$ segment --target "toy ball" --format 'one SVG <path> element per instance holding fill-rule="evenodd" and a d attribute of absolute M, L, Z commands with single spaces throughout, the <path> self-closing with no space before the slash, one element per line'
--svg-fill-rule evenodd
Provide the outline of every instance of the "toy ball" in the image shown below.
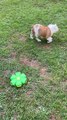
<path fill-rule="evenodd" d="M 27 78 L 25 74 L 20 72 L 17 72 L 10 77 L 11 82 L 10 80 L 11 85 L 18 87 L 20 87 L 26 83 L 27 82 Z"/>

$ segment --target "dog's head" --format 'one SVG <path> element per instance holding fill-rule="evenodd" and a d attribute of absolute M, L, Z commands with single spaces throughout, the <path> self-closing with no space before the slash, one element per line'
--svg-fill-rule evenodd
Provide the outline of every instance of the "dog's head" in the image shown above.
<path fill-rule="evenodd" d="M 55 33 L 59 31 L 59 29 L 57 25 L 58 24 L 49 24 L 48 26 L 53 33 Z"/>

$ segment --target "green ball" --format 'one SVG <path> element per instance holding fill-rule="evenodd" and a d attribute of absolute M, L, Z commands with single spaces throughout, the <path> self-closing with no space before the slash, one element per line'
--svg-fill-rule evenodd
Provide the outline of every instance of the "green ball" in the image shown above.
<path fill-rule="evenodd" d="M 27 82 L 27 78 L 25 74 L 20 72 L 17 72 L 10 77 L 11 82 L 10 80 L 11 85 L 18 87 L 20 87 L 26 83 Z"/>

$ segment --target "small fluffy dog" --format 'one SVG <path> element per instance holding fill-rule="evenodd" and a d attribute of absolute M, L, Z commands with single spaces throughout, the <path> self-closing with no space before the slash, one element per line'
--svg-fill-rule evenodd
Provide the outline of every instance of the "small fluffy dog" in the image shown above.
<path fill-rule="evenodd" d="M 55 24 L 49 24 L 48 26 L 44 26 L 40 24 L 36 24 L 32 26 L 30 37 L 32 39 L 35 37 L 38 42 L 41 42 L 41 39 L 45 39 L 43 38 L 47 39 L 47 43 L 51 43 L 52 41 L 52 35 L 58 31 L 59 30 L 57 25 Z"/>

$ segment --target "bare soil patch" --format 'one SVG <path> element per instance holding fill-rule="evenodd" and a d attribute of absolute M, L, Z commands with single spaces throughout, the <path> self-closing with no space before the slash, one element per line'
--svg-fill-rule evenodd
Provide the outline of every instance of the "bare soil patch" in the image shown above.
<path fill-rule="evenodd" d="M 60 83 L 61 88 L 65 91 L 67 91 L 67 80 L 65 80 Z"/>
<path fill-rule="evenodd" d="M 47 70 L 48 68 L 47 67 L 43 67 L 41 63 L 39 61 L 31 59 L 33 60 L 28 59 L 30 58 L 24 57 L 20 57 L 20 64 L 22 64 L 36 69 L 39 69 L 39 73 L 41 77 L 46 78 L 48 79 L 49 77 Z"/>
<path fill-rule="evenodd" d="M 51 115 L 49 120 L 61 120 L 61 119 L 60 115 L 57 115 L 53 114 Z"/>
<path fill-rule="evenodd" d="M 8 75 L 12 72 L 9 70 L 5 70 L 4 72 L 4 76 L 7 77 L 8 77 Z"/>
<path fill-rule="evenodd" d="M 21 33 L 17 32 L 13 34 L 12 33 L 11 39 L 16 39 L 16 38 L 21 41 L 25 42 L 27 38 L 26 36 Z"/>
<path fill-rule="evenodd" d="M 40 70 L 40 76 L 44 77 L 46 75 L 47 69 L 44 67 L 43 66 Z"/>
<path fill-rule="evenodd" d="M 31 60 L 25 57 L 24 58 L 20 58 L 20 63 L 34 68 L 39 68 L 40 67 L 40 63 L 36 60 Z"/>
<path fill-rule="evenodd" d="M 50 120 L 56 120 L 56 118 L 54 114 L 53 113 L 50 117 Z"/>
<path fill-rule="evenodd" d="M 12 52 L 10 56 L 11 56 L 11 58 L 15 59 L 16 57 L 16 52 Z"/>
<path fill-rule="evenodd" d="M 52 47 L 50 46 L 52 45 L 48 44 L 42 47 L 44 48 L 42 49 L 47 48 L 45 49 L 50 49 Z"/>

